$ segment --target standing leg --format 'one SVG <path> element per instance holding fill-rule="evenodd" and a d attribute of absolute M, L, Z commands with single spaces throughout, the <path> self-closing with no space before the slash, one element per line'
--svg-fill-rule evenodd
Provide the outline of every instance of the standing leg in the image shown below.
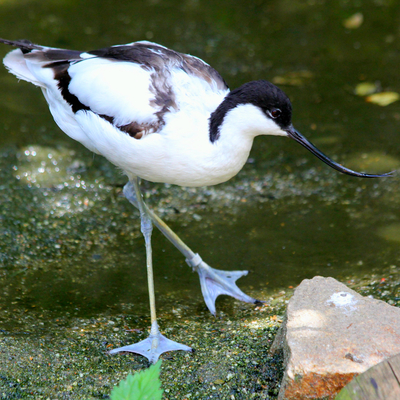
<path fill-rule="evenodd" d="M 242 301 L 255 304 L 261 302 L 247 295 L 236 286 L 236 280 L 242 276 L 247 275 L 248 271 L 225 271 L 212 268 L 202 260 L 200 256 L 192 251 L 166 224 L 143 203 L 145 211 L 152 221 L 157 227 L 167 238 L 186 258 L 186 262 L 193 270 L 198 272 L 200 280 L 201 288 L 204 300 L 210 312 L 214 315 L 216 314 L 215 302 L 217 297 L 223 294 L 231 296 Z M 134 206 L 140 209 L 140 205 L 137 199 L 136 192 L 129 182 L 124 188 L 124 195 Z"/>
<path fill-rule="evenodd" d="M 148 214 L 147 209 L 142 198 L 137 178 L 128 183 L 129 187 L 133 189 L 135 194 L 136 202 L 140 212 L 141 224 L 141 231 L 144 237 L 146 248 L 146 260 L 148 285 L 151 319 L 151 330 L 148 338 L 138 343 L 111 350 L 110 354 L 126 351 L 140 354 L 148 358 L 151 363 L 155 363 L 161 354 L 168 351 L 178 350 L 193 351 L 190 347 L 178 343 L 168 339 L 159 332 L 156 315 L 155 297 L 153 273 L 152 260 L 152 252 L 151 243 L 152 225 L 151 218 Z"/>

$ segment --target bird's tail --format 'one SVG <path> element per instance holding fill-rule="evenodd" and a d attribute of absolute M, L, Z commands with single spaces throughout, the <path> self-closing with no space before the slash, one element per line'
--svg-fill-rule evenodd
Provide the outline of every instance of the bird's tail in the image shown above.
<path fill-rule="evenodd" d="M 0 38 L 0 43 L 2 43 L 16 47 L 18 47 L 22 52 L 24 54 L 31 52 L 33 50 L 42 50 L 43 48 L 44 47 L 35 44 L 25 39 L 13 41 L 14 40 L 9 40 Z"/>
<path fill-rule="evenodd" d="M 25 55 L 29 53 L 33 50 L 40 50 L 43 48 L 41 46 L 35 45 L 30 42 L 26 40 L 12 41 L 0 38 L 0 43 L 2 43 L 13 46 L 18 47 L 18 49 L 13 50 L 4 57 L 3 62 L 7 69 L 18 78 L 32 83 L 38 86 L 44 86 L 38 80 L 32 73 L 29 68 L 26 62 Z"/>

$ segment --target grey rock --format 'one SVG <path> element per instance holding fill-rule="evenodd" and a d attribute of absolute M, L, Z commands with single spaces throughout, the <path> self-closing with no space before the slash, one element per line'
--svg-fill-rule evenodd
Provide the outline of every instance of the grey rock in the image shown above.
<path fill-rule="evenodd" d="M 381 301 L 362 296 L 336 280 L 332 278 L 315 277 L 310 280 L 306 279 L 297 287 L 288 305 L 285 318 L 271 349 L 271 354 L 283 348 L 284 355 L 285 371 L 278 399 L 283 400 L 333 398 L 352 378 L 378 363 L 400 352 L 400 309 Z"/>

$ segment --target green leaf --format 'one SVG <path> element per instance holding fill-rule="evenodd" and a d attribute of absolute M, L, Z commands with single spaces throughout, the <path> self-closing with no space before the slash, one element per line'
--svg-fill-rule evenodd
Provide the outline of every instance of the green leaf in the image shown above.
<path fill-rule="evenodd" d="M 355 29 L 359 28 L 362 24 L 364 20 L 364 17 L 362 13 L 361 12 L 357 12 L 348 18 L 343 21 L 343 24 L 345 28 L 350 29 Z"/>
<path fill-rule="evenodd" d="M 161 360 L 146 370 L 133 374 L 135 375 L 129 374 L 125 380 L 121 381 L 119 385 L 111 392 L 111 400 L 161 400 L 163 391 L 161 385 L 159 377 L 160 373 Z"/>
<path fill-rule="evenodd" d="M 373 94 L 366 98 L 366 101 L 369 102 L 382 106 L 386 106 L 400 99 L 400 95 L 396 92 L 383 92 L 379 93 Z"/>
<path fill-rule="evenodd" d="M 355 94 L 359 96 L 365 96 L 370 95 L 378 91 L 378 86 L 376 83 L 368 82 L 362 82 L 357 85 L 355 89 Z"/>

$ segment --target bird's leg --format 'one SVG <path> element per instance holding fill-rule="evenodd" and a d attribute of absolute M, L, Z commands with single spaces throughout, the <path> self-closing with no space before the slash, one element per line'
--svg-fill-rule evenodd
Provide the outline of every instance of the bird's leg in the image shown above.
<path fill-rule="evenodd" d="M 242 276 L 247 275 L 248 271 L 225 271 L 212 268 L 202 260 L 200 256 L 192 251 L 166 224 L 165 222 L 154 213 L 143 203 L 146 211 L 155 225 L 178 250 L 185 256 L 187 264 L 195 271 L 197 271 L 199 275 L 202 293 L 206 304 L 210 312 L 214 315 L 216 314 L 215 302 L 217 297 L 223 294 L 231 296 L 239 300 L 250 303 L 259 303 L 260 301 L 247 295 L 237 287 L 236 280 Z M 124 195 L 135 207 L 139 207 L 136 194 L 129 182 L 124 188 Z"/>
<path fill-rule="evenodd" d="M 130 190 L 134 190 L 135 196 L 135 201 L 140 211 L 141 225 L 141 231 L 145 239 L 146 251 L 146 260 L 148 284 L 151 319 L 151 330 L 148 338 L 138 343 L 111 350 L 110 354 L 127 351 L 140 354 L 148 358 L 151 363 L 155 363 L 163 352 L 178 350 L 193 351 L 190 347 L 178 343 L 168 339 L 159 332 L 156 315 L 155 297 L 152 260 L 152 252 L 151 243 L 152 225 L 151 218 L 144 203 L 141 195 L 138 181 L 135 179 L 127 184 Z"/>

